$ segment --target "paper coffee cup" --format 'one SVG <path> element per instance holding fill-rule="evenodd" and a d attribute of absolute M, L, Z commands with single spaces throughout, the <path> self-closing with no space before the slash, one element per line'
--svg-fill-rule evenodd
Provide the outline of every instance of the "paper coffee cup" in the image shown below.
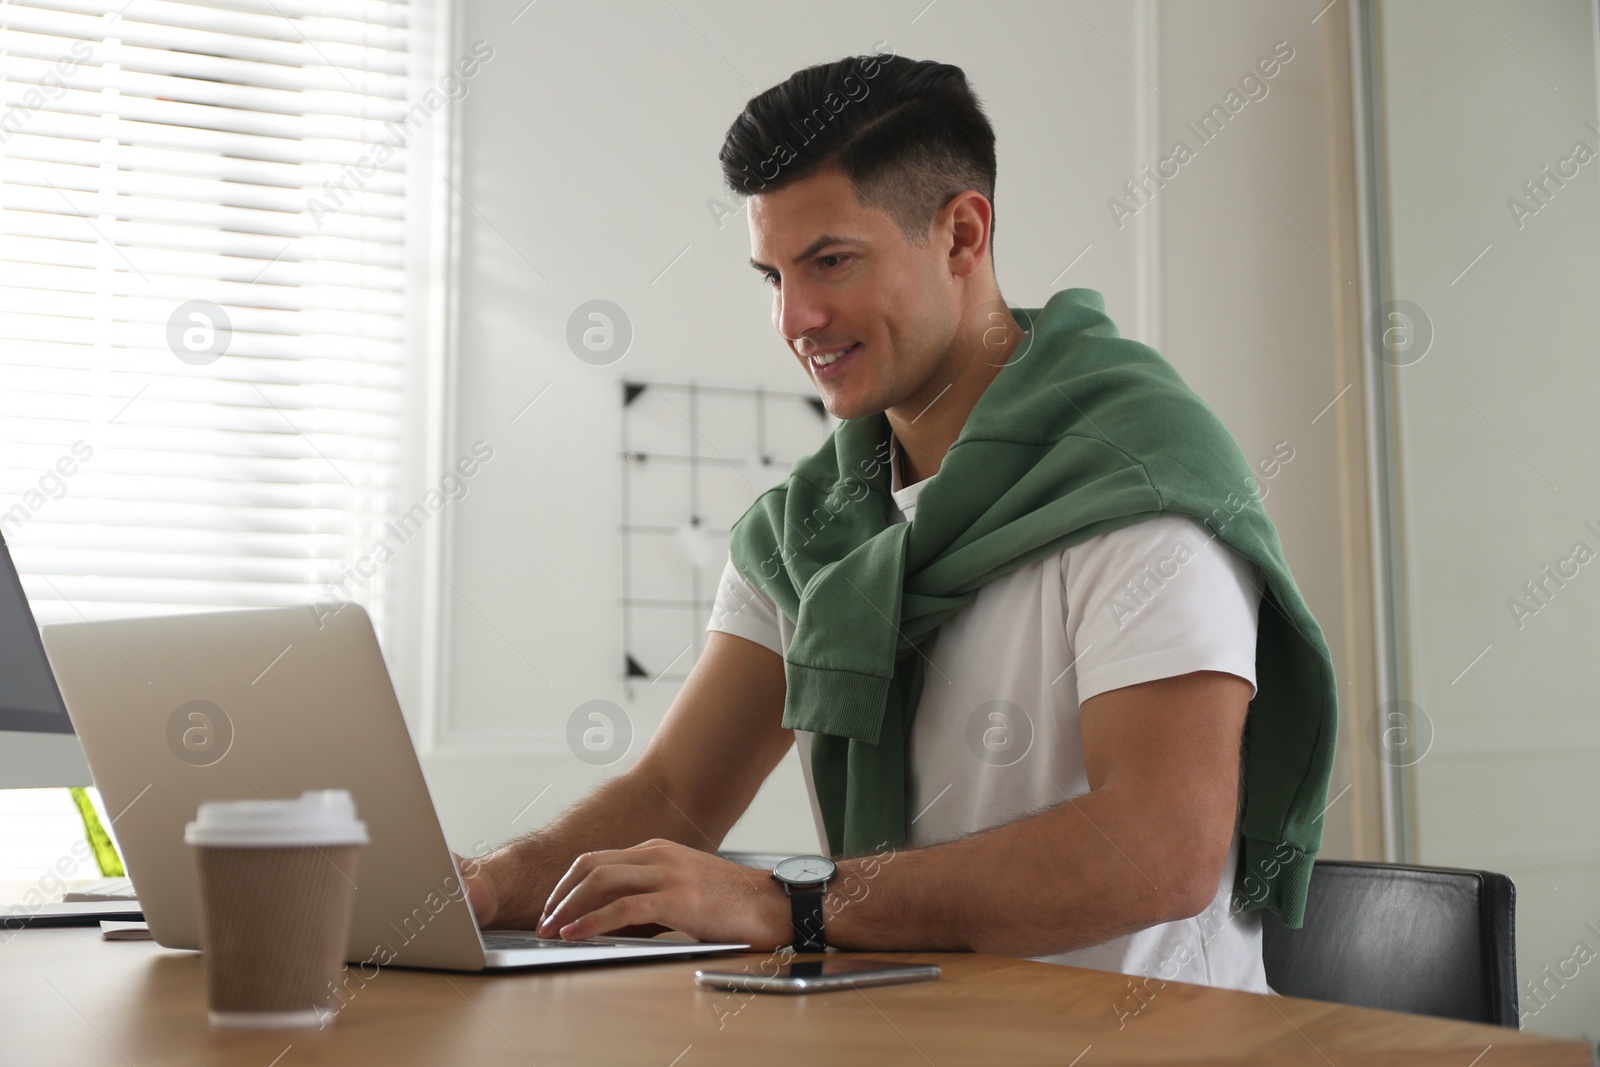
<path fill-rule="evenodd" d="M 201 945 L 205 965 L 209 1020 L 213 1026 L 264 1028 L 319 1027 L 331 1014 L 332 992 L 344 959 L 354 900 L 357 849 L 369 840 L 347 790 L 306 791 L 298 799 L 202 803 L 184 835 L 194 850 L 198 880 Z"/>

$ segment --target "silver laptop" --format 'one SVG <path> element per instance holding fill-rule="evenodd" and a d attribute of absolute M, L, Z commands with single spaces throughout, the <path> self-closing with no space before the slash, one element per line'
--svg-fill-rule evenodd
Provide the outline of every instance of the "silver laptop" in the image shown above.
<path fill-rule="evenodd" d="M 306 789 L 349 789 L 371 840 L 359 853 L 354 915 L 346 958 L 352 962 L 471 971 L 735 952 L 749 945 L 602 936 L 577 942 L 540 939 L 531 932 L 480 931 L 465 898 L 369 618 L 357 604 L 347 604 L 334 615 L 306 606 L 44 626 L 43 641 L 73 724 L 113 825 L 153 939 L 166 947 L 198 949 L 200 942 L 193 858 L 182 833 L 203 800 L 294 798 Z"/>

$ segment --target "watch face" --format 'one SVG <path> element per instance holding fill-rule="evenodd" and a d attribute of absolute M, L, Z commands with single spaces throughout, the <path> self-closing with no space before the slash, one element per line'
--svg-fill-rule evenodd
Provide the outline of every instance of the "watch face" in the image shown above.
<path fill-rule="evenodd" d="M 832 877 L 836 869 L 835 864 L 827 858 L 818 856 L 796 856 L 780 861 L 773 869 L 773 876 L 781 881 L 796 885 L 804 885 L 822 882 Z"/>

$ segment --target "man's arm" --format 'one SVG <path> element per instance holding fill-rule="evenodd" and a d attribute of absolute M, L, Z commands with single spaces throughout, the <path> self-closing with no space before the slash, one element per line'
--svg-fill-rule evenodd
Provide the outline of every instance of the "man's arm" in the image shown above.
<path fill-rule="evenodd" d="M 730 634 L 711 630 L 704 649 L 649 745 L 633 767 L 602 785 L 547 826 L 507 843 L 478 861 L 463 861 L 471 903 L 483 926 L 533 929 L 554 886 L 581 853 L 625 848 L 653 837 L 713 853 L 793 742 L 793 732 L 781 727 L 785 688 L 783 659 L 766 647 Z"/>
<path fill-rule="evenodd" d="M 1085 701 L 1080 711 L 1089 793 L 1030 816 L 943 845 L 843 860 L 824 900 L 827 941 L 842 949 L 970 950 L 1017 956 L 1047 955 L 1096 944 L 1151 925 L 1196 915 L 1213 898 L 1235 829 L 1240 745 L 1251 686 L 1230 673 L 1203 671 L 1112 690 Z M 611 932 L 626 923 L 660 922 L 703 940 L 744 940 L 758 948 L 776 948 L 791 942 L 787 904 L 771 882 L 761 885 L 663 840 L 632 850 L 591 854 L 578 860 L 557 885 L 545 933 L 575 939 Z"/>
<path fill-rule="evenodd" d="M 1091 698 L 1081 706 L 1082 737 L 1090 792 L 1028 817 L 942 845 L 876 859 L 845 860 L 827 899 L 829 944 L 858 949 L 912 948 L 963 949 L 1015 956 L 1041 956 L 1086 947 L 1153 925 L 1196 915 L 1213 899 L 1235 829 L 1240 747 L 1251 684 L 1229 673 L 1202 671 L 1113 690 Z"/>

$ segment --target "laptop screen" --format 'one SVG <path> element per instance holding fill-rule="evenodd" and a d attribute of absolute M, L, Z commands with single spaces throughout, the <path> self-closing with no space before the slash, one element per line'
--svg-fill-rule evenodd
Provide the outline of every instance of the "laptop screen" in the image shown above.
<path fill-rule="evenodd" d="M 42 733 L 73 733 L 72 726 L 43 647 L 37 626 L 4 539 L 0 535 L 0 730 Z"/>

